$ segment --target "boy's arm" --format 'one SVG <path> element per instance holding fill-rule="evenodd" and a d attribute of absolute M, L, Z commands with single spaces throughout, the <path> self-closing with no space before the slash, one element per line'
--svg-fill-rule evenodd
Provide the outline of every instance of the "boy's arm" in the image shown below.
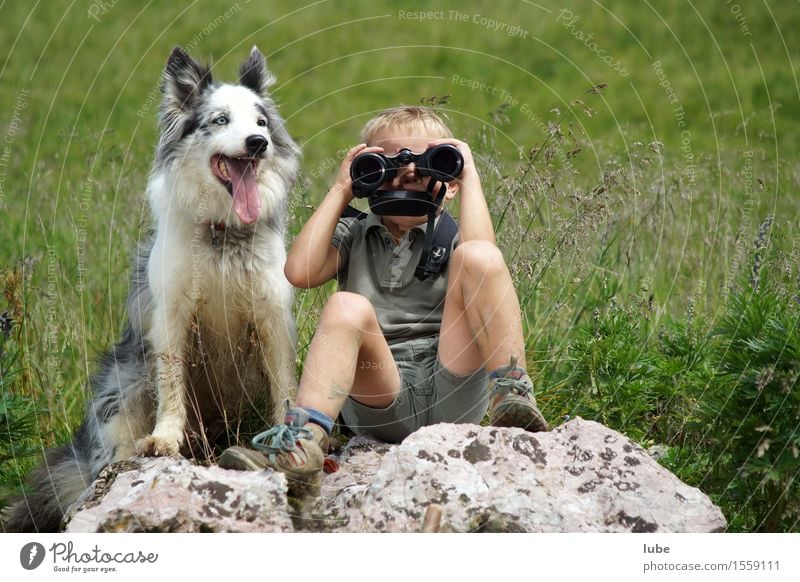
<path fill-rule="evenodd" d="M 349 150 L 341 165 L 335 182 L 319 206 L 294 240 L 289 251 L 284 271 L 287 280 L 297 288 L 310 288 L 318 286 L 332 279 L 338 271 L 340 259 L 338 250 L 331 243 L 339 218 L 346 207 L 353 200 L 352 183 L 349 173 L 351 163 L 355 156 L 364 151 L 382 151 L 382 148 L 368 148 L 363 143 Z"/>
<path fill-rule="evenodd" d="M 482 188 L 469 144 L 455 139 L 442 139 L 433 141 L 427 146 L 430 147 L 446 143 L 456 146 L 464 157 L 464 167 L 458 181 L 458 194 L 460 198 L 459 230 L 461 243 L 471 240 L 481 240 L 496 243 L 495 234 L 492 221 Z"/>

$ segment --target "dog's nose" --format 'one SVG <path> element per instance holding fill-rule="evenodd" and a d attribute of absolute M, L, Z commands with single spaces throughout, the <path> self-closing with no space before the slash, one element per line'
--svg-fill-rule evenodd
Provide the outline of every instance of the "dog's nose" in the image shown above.
<path fill-rule="evenodd" d="M 260 135 L 251 135 L 246 138 L 246 146 L 248 153 L 252 156 L 260 155 L 265 151 L 268 145 L 268 140 L 264 137 Z"/>

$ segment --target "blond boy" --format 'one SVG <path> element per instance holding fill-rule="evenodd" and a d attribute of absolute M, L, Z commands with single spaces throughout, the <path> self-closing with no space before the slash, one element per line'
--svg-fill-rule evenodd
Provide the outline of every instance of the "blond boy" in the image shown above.
<path fill-rule="evenodd" d="M 238 469 L 272 468 L 284 472 L 297 485 L 315 485 L 319 480 L 333 422 L 340 415 L 355 432 L 370 434 L 388 442 L 398 442 L 421 426 L 442 422 L 480 423 L 488 408 L 493 426 L 517 426 L 537 432 L 548 428 L 536 405 L 526 367 L 519 302 L 501 252 L 497 247 L 492 223 L 469 145 L 454 138 L 441 118 L 425 107 L 399 107 L 385 111 L 367 123 L 362 133 L 362 144 L 351 149 L 344 158 L 333 186 L 292 244 L 284 270 L 288 280 L 299 288 L 314 288 L 336 277 L 340 288 L 325 305 L 306 359 L 295 405 L 289 409 L 285 425 L 275 427 L 253 439 L 258 452 L 234 446 L 223 453 L 220 465 Z M 350 165 L 361 152 L 380 152 L 390 156 L 406 148 L 418 154 L 433 146 L 448 143 L 457 147 L 465 160 L 459 180 L 448 183 L 444 201 L 460 197 L 459 233 L 447 266 L 441 273 L 421 280 L 413 275 L 424 245 L 427 216 L 410 217 L 369 215 L 364 219 L 340 218 L 353 197 Z M 400 168 L 395 177 L 381 186 L 385 190 L 425 191 L 431 176 L 422 176 L 413 163 Z"/>

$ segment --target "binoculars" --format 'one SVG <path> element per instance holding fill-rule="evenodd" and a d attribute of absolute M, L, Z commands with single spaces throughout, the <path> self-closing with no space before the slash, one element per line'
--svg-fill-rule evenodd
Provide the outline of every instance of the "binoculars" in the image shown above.
<path fill-rule="evenodd" d="M 414 162 L 419 175 L 432 177 L 432 181 L 449 182 L 457 178 L 463 169 L 464 161 L 462 154 L 455 146 L 448 144 L 442 144 L 428 149 L 420 154 L 416 154 L 407 149 L 400 150 L 397 154 L 392 156 L 371 152 L 359 154 L 351 164 L 350 173 L 353 184 L 353 193 L 355 197 L 360 198 L 370 197 L 376 194 L 382 184 L 395 178 L 400 167 Z"/>

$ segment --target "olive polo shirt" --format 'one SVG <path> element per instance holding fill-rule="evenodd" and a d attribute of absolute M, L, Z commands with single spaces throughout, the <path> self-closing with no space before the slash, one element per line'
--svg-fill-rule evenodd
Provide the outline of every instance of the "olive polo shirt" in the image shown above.
<path fill-rule="evenodd" d="M 415 338 L 439 334 L 442 320 L 449 264 L 438 274 L 430 276 L 422 281 L 415 277 L 415 270 L 424 247 L 426 224 L 411 228 L 397 244 L 378 216 L 371 213 L 362 219 L 344 218 L 339 220 L 332 241 L 340 253 L 342 268 L 336 276 L 340 290 L 359 294 L 369 299 L 374 308 L 381 328 L 389 344 Z M 452 245 L 454 249 L 458 240 L 457 236 Z"/>

